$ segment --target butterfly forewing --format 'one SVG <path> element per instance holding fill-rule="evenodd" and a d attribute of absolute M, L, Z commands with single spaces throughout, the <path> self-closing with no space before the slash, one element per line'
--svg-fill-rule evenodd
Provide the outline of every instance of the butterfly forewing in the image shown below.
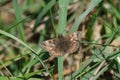
<path fill-rule="evenodd" d="M 40 43 L 40 47 L 46 50 L 46 51 L 50 51 L 54 49 L 55 49 L 57 43 L 55 42 L 58 40 L 54 39 L 50 39 L 52 40 L 42 41 L 44 42 Z"/>
<path fill-rule="evenodd" d="M 76 31 L 78 32 L 75 32 L 71 34 L 66 35 L 65 38 L 70 40 L 71 41 L 75 41 L 73 42 L 79 41 L 81 36 L 81 32 L 80 31 Z"/>
<path fill-rule="evenodd" d="M 59 50 L 58 52 L 57 45 L 59 41 L 58 39 L 49 39 L 51 40 L 43 41 L 40 45 L 40 47 L 49 52 L 51 56 L 56 56 L 54 57 L 62 56 L 60 52 Z"/>

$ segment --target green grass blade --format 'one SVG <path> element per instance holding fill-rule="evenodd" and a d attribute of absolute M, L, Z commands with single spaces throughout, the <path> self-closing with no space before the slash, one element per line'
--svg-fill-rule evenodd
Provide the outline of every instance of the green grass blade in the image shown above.
<path fill-rule="evenodd" d="M 19 6 L 18 8 L 18 4 L 17 0 L 13 0 L 13 4 L 15 12 L 16 19 L 17 23 L 20 19 L 21 21 L 21 14 Z M 18 30 L 20 37 L 22 41 L 26 42 L 24 32 L 24 28 L 23 30 L 22 24 L 19 24 L 18 26 Z"/>
<path fill-rule="evenodd" d="M 0 30 L 0 34 L 4 35 L 13 39 L 19 42 L 24 46 L 33 52 L 34 55 L 36 55 L 39 61 L 48 73 L 49 73 L 50 77 L 52 77 L 52 76 L 48 69 L 40 58 L 36 51 L 35 51 L 25 43 L 21 40 L 10 34 L 4 31 Z M 1 37 L 0 36 L 0 38 L 1 38 Z"/>
<path fill-rule="evenodd" d="M 38 26 L 40 21 L 47 11 L 51 9 L 55 4 L 56 0 L 51 0 L 45 7 L 39 14 L 35 22 L 35 28 Z"/>
<path fill-rule="evenodd" d="M 16 77 L 0 77 L 0 80 L 24 80 Z"/>
<path fill-rule="evenodd" d="M 77 69 L 72 75 L 72 78 L 76 77 L 79 73 L 83 73 L 81 72 L 85 70 L 85 69 L 96 57 L 93 55 L 91 58 L 84 62 L 85 65 L 82 65 L 81 69 L 80 67 L 78 71 Z"/>
<path fill-rule="evenodd" d="M 10 75 L 11 76 L 13 77 L 13 75 L 8 69 L 2 61 L 0 59 L 0 63 Z"/>
<path fill-rule="evenodd" d="M 59 17 L 58 30 L 57 30 L 59 34 L 65 35 L 66 34 L 65 27 L 66 29 L 67 19 L 67 9 L 69 1 L 70 0 L 59 0 Z M 59 80 L 63 80 L 63 72 L 62 74 L 63 70 L 63 60 L 64 58 L 63 57 L 59 57 L 58 60 L 58 68 Z"/>
<path fill-rule="evenodd" d="M 85 12 L 79 15 L 78 18 L 77 18 L 72 26 L 71 30 L 70 28 L 70 33 L 75 32 L 79 27 L 79 26 L 81 23 L 90 12 L 91 11 L 103 0 L 92 0 L 89 4 Z"/>
<path fill-rule="evenodd" d="M 26 19 L 23 19 L 14 24 L 10 26 L 8 26 L 8 28 L 4 31 L 8 31 L 7 32 L 18 25 L 26 20 L 28 18 L 24 18 Z"/>

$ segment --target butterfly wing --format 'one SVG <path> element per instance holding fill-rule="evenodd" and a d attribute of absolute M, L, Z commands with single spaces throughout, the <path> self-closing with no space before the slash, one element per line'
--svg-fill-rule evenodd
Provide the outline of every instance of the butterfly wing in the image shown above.
<path fill-rule="evenodd" d="M 71 53 L 73 53 L 77 51 L 79 47 L 79 42 L 71 42 L 70 46 L 71 44 L 71 46 L 68 50 L 69 55 Z"/>
<path fill-rule="evenodd" d="M 81 33 L 82 32 L 79 31 L 75 32 L 71 34 L 66 35 L 65 39 L 66 38 L 68 40 L 70 40 L 70 46 L 67 52 L 70 53 L 72 53 L 78 50 L 79 46 L 79 41 L 81 37 Z"/>
<path fill-rule="evenodd" d="M 49 52 L 51 56 L 58 57 L 63 55 L 67 53 L 67 54 L 75 52 L 79 47 L 80 33 L 78 30 L 77 32 L 75 32 L 71 34 L 66 35 L 66 36 L 61 39 L 52 39 L 45 41 L 40 44 L 41 48 L 42 48 Z"/>
<path fill-rule="evenodd" d="M 58 57 L 58 56 L 62 56 L 63 54 L 56 48 L 58 47 L 56 47 L 59 40 L 57 39 L 49 39 L 51 40 L 43 41 L 40 45 L 40 47 L 49 52 L 51 56 Z"/>
<path fill-rule="evenodd" d="M 81 32 L 80 31 L 76 31 L 76 32 L 66 35 L 65 38 L 71 41 L 75 42 L 80 40 L 81 36 Z"/>

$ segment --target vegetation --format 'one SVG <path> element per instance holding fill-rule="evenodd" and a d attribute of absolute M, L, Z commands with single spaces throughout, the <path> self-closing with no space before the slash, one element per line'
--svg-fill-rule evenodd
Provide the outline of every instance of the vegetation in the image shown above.
<path fill-rule="evenodd" d="M 115 80 L 120 80 L 120 52 L 119 48 L 120 42 L 120 0 L 1 0 L 0 3 L 0 80 L 59 80 Z M 48 51 L 43 50 L 40 46 L 40 42 L 54 38 L 58 38 L 61 34 L 64 36 L 77 31 L 81 31 L 81 37 L 79 50 L 74 53 L 65 55 L 60 57 L 56 57 L 50 56 Z"/>

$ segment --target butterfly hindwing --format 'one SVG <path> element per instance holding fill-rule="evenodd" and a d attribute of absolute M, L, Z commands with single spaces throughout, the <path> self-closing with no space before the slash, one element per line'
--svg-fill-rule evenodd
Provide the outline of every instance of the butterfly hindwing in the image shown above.
<path fill-rule="evenodd" d="M 78 31 L 76 32 L 75 32 L 66 36 L 65 38 L 70 40 L 71 41 L 70 44 L 71 46 L 68 50 L 69 53 L 72 53 L 76 51 L 79 47 L 79 41 L 81 37 L 81 33 L 82 32 Z"/>

